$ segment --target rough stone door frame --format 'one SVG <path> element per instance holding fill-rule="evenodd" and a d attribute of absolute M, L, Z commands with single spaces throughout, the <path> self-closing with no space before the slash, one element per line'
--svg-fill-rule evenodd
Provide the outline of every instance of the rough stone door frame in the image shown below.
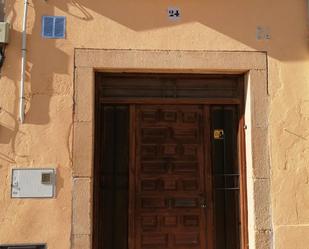
<path fill-rule="evenodd" d="M 92 231 L 92 183 L 94 148 L 94 119 L 95 99 L 94 88 L 95 82 L 94 71 L 117 72 L 142 72 L 213 73 L 244 73 L 246 86 L 245 95 L 246 148 L 247 182 L 249 249 L 270 249 L 272 245 L 272 235 L 270 189 L 270 174 L 268 124 L 269 97 L 267 93 L 267 54 L 263 52 L 240 51 L 235 52 L 205 51 L 177 51 L 155 50 L 111 50 L 89 49 L 75 49 L 75 56 L 74 109 L 73 146 L 73 189 L 71 249 L 91 249 Z"/>

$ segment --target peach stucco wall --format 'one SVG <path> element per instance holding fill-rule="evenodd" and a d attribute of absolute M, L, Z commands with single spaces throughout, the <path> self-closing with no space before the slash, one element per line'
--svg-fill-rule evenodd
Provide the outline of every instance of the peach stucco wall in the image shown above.
<path fill-rule="evenodd" d="M 80 0 L 34 0 L 29 3 L 27 72 L 26 93 L 26 114 L 25 125 L 18 122 L 18 97 L 20 74 L 21 36 L 23 0 L 7 0 L 5 13 L 12 26 L 10 43 L 6 50 L 6 60 L 1 72 L 0 91 L 0 244 L 15 243 L 48 242 L 49 249 L 69 249 L 71 245 L 72 171 L 73 84 L 74 80 L 74 48 L 119 49 L 183 50 L 236 51 L 268 51 L 268 88 L 271 100 L 269 121 L 270 133 L 269 137 L 271 162 L 271 202 L 274 249 L 308 249 L 309 238 L 309 93 L 308 18 L 306 0 L 269 1 L 265 0 L 239 0 L 229 1 L 197 0 L 193 1 L 121 0 L 110 1 Z M 16 166 L 25 167 L 36 167 L 55 166 L 57 170 L 57 199 L 19 200 L 10 198 L 10 185 L 11 169 Z M 41 15 L 63 15 L 67 17 L 67 29 L 66 40 L 46 40 L 41 38 Z M 167 18 L 166 9 L 171 6 L 180 7 L 182 16 L 179 21 L 172 21 Z M 265 27 L 270 33 L 270 40 L 256 40 L 256 30 L 258 26 Z"/>

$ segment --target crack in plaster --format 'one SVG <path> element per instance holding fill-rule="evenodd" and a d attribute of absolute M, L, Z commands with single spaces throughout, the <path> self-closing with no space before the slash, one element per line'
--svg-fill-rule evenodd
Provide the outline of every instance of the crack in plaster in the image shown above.
<path fill-rule="evenodd" d="M 69 158 L 70 166 L 72 169 L 73 161 L 73 148 L 72 150 L 73 146 L 73 127 L 74 125 L 73 120 L 73 116 L 72 118 L 72 122 L 70 124 L 68 133 L 67 137 L 66 141 L 67 139 L 67 150 Z"/>

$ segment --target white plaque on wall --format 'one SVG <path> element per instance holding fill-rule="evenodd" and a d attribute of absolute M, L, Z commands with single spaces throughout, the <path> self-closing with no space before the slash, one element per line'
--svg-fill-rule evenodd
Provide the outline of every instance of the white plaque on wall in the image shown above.
<path fill-rule="evenodd" d="M 56 188 L 55 189 L 56 177 L 55 169 L 51 168 L 37 169 L 21 169 L 17 168 L 12 170 L 11 197 L 14 198 L 51 198 L 55 196 Z"/>

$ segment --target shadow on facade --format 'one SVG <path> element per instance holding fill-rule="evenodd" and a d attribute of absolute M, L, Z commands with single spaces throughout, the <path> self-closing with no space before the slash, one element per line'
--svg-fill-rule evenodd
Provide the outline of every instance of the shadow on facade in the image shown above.
<path fill-rule="evenodd" d="M 30 124 L 47 124 L 50 120 L 49 114 L 50 110 L 50 99 L 58 94 L 54 90 L 54 74 L 68 74 L 69 61 L 68 55 L 56 46 L 56 40 L 50 39 L 41 39 L 41 14 L 36 15 L 36 1 L 34 1 L 34 5 L 29 4 L 29 15 L 34 13 L 35 17 L 34 26 L 30 31 L 28 27 L 27 42 L 27 63 L 25 88 L 26 108 L 25 123 Z M 20 72 L 21 68 L 20 64 L 22 33 L 15 29 L 11 29 L 10 39 L 11 41 L 7 49 L 7 54 L 13 54 L 18 56 L 9 56 L 4 65 L 2 76 L 12 79 L 16 83 L 14 96 L 19 97 L 20 79 Z M 17 15 L 14 7 L 15 1 L 7 1 L 6 8 L 6 13 L 10 13 L 11 17 L 10 23 L 16 23 Z M 15 108 L 16 118 L 18 115 L 18 101 L 15 101 L 16 105 Z M 61 61 L 61 63 L 57 63 L 57 61 Z M 18 18 L 21 19 L 20 15 Z"/>
<path fill-rule="evenodd" d="M 110 1 L 106 0 L 100 1 L 100 5 L 97 0 L 77 0 L 65 1 L 57 0 L 50 3 L 54 5 L 69 14 L 87 21 L 93 20 L 87 9 L 109 18 L 124 26 L 136 31 L 143 31 L 181 25 L 187 23 L 197 22 L 206 26 L 242 43 L 256 50 L 262 51 L 267 50 L 269 55 L 274 58 L 284 61 L 293 60 L 300 60 L 304 58 L 308 58 L 308 47 L 303 47 L 299 45 L 309 40 L 308 39 L 308 28 L 305 21 L 308 20 L 306 1 L 301 1 L 297 3 L 285 1 L 280 3 L 280 5 L 274 3 L 261 1 L 215 1 L 211 0 L 197 1 L 188 1 L 184 0 L 172 1 L 150 1 L 138 0 L 134 1 L 122 0 L 118 0 Z M 176 22 L 169 21 L 167 17 L 167 7 L 176 6 L 180 8 L 182 15 L 181 20 Z M 269 32 L 271 37 L 270 41 L 265 41 L 257 40 L 257 27 L 265 27 Z M 80 15 L 71 14 L 70 9 L 77 7 L 80 11 Z M 304 20 L 303 25 L 300 25 L 302 20 Z"/>
<path fill-rule="evenodd" d="M 51 98 L 57 94 L 54 90 L 55 81 L 53 77 L 57 74 L 69 74 L 73 66 L 69 62 L 71 56 L 61 49 L 61 41 L 44 39 L 40 38 L 41 30 L 41 18 L 42 14 L 53 15 L 56 8 L 60 9 L 72 17 L 87 22 L 92 21 L 94 12 L 104 16 L 137 32 L 141 32 L 178 26 L 189 23 L 199 23 L 246 45 L 253 50 L 263 51 L 267 50 L 269 56 L 282 61 L 301 60 L 308 57 L 308 48 L 300 45 L 307 41 L 307 29 L 305 21 L 303 26 L 299 25 L 301 19 L 306 20 L 306 6 L 305 1 L 297 4 L 290 2 L 282 2 L 279 7 L 274 3 L 267 3 L 269 8 L 265 9 L 265 3 L 258 1 L 224 1 L 202 0 L 189 2 L 184 0 L 173 1 L 117 0 L 110 1 L 103 0 L 98 4 L 98 0 L 72 0 L 68 1 L 58 0 L 51 0 L 47 1 L 33 1 L 28 11 L 36 14 L 33 29 L 29 30 L 28 45 L 29 55 L 27 59 L 27 77 L 26 92 L 27 108 L 26 123 L 35 124 L 45 124 L 49 123 L 50 104 Z M 19 96 L 20 64 L 20 55 L 18 60 L 13 57 L 8 58 L 5 64 L 4 75 L 13 80 L 16 84 L 14 96 Z M 7 53 L 21 55 L 21 33 L 13 29 L 11 36 L 11 42 Z M 179 7 L 182 15 L 180 21 L 172 22 L 167 17 L 167 8 L 173 6 Z M 257 26 L 264 26 L 269 28 L 271 36 L 270 41 L 257 40 L 256 35 Z M 12 23 L 16 23 L 17 15 L 14 8 L 16 1 L 6 1 L 6 13 L 10 13 Z M 171 34 L 176 43 L 179 38 L 179 30 L 175 34 Z M 15 112 L 18 113 L 18 101 L 16 101 Z M 45 51 L 49 51 L 50 57 L 45 57 Z M 186 38 L 190 43 L 190 37 Z M 89 44 L 83 44 L 86 48 Z"/>

